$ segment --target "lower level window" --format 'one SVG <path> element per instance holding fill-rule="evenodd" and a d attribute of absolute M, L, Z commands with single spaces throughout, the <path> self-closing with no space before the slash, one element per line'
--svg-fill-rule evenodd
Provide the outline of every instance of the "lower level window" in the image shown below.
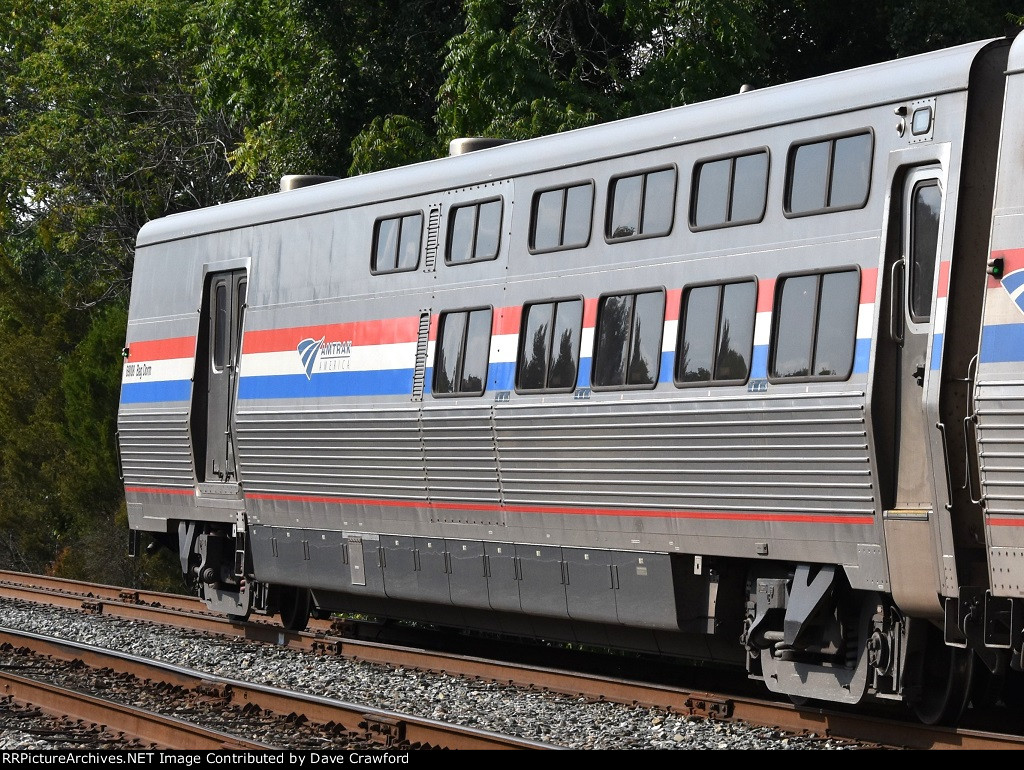
<path fill-rule="evenodd" d="M 857 316 L 859 307 L 860 277 L 857 270 L 842 271 L 791 276 L 780 278 L 777 287 L 773 329 L 770 375 L 773 379 L 798 378 L 831 379 L 847 379 L 852 372 L 856 335 Z"/>
<path fill-rule="evenodd" d="M 490 341 L 492 308 L 481 308 L 443 313 L 440 317 L 432 391 L 434 395 L 478 395 L 483 393 L 486 386 Z"/>
<path fill-rule="evenodd" d="M 592 384 L 599 387 L 652 387 L 658 382 L 660 367 L 662 334 L 664 322 L 665 295 L 662 290 L 605 296 L 600 299 L 595 337 Z"/>

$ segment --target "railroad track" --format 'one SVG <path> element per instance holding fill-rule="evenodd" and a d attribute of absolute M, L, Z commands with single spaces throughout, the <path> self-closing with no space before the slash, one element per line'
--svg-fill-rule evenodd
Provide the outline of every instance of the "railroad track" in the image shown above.
<path fill-rule="evenodd" d="M 267 622 L 233 622 L 208 613 L 204 604 L 189 597 L 93 585 L 20 573 L 0 573 L 0 596 L 66 607 L 88 612 L 160 623 L 240 639 L 349 658 L 353 660 L 468 677 L 597 700 L 652 707 L 685 715 L 723 721 L 732 720 L 771 727 L 798 735 L 815 735 L 884 746 L 923 749 L 1023 748 L 1022 736 L 967 729 L 930 728 L 909 721 L 795 706 L 736 694 L 686 689 L 636 681 L 512 663 L 351 638 L 340 635 L 345 629 L 324 621 L 316 621 L 311 631 L 300 633 L 288 632 Z"/>
<path fill-rule="evenodd" d="M 240 750 L 297 749 L 307 750 L 430 749 L 548 749 L 556 747 L 446 723 L 222 677 L 84 644 L 0 627 L 0 652 L 5 666 L 32 672 L 32 677 L 0 670 L 0 689 L 9 698 L 39 707 L 50 714 L 62 715 L 112 730 L 144 745 L 175 749 L 227 749 Z M 139 705 L 140 699 L 189 715 L 188 719 L 169 716 Z M 201 726 L 197 722 L 209 724 L 213 719 L 224 724 L 218 730 Z M 260 740 L 245 737 L 242 731 L 271 736 Z M 103 690 L 102 697 L 81 690 Z"/>

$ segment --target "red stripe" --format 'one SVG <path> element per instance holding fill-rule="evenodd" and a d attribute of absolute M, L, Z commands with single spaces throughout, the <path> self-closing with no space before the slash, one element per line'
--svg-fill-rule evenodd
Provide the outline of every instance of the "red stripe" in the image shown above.
<path fill-rule="evenodd" d="M 128 347 L 129 354 L 126 360 L 130 362 L 149 361 L 182 358 L 193 358 L 195 354 L 196 338 L 192 336 L 156 340 L 132 342 Z"/>
<path fill-rule="evenodd" d="M 195 489 L 166 488 L 148 487 L 140 487 L 126 486 L 125 491 L 128 493 L 151 494 L 163 494 L 180 495 L 195 496 Z"/>
<path fill-rule="evenodd" d="M 371 345 L 416 342 L 418 334 L 418 316 L 347 323 L 245 332 L 243 344 L 243 353 L 248 354 L 294 350 L 303 339 L 324 339 L 328 342 L 335 341 L 351 341 L 353 345 Z"/>
<path fill-rule="evenodd" d="M 511 306 L 497 309 L 492 320 L 492 335 L 514 334 L 518 335 L 520 326 L 522 310 L 521 306 Z"/>
<path fill-rule="evenodd" d="M 667 291 L 666 296 L 666 302 L 665 321 L 678 321 L 681 301 L 682 289 L 672 289 Z"/>
<path fill-rule="evenodd" d="M 1017 518 L 1002 518 L 988 517 L 987 522 L 989 525 L 999 527 L 1024 527 L 1024 516 Z"/>
<path fill-rule="evenodd" d="M 869 268 L 861 270 L 861 285 L 860 304 L 871 304 L 875 302 L 877 285 L 877 276 L 878 272 L 877 268 Z"/>
<path fill-rule="evenodd" d="M 939 270 L 937 290 L 937 298 L 943 298 L 948 297 L 949 285 L 949 279 L 951 263 L 948 261 L 942 261 L 939 266 Z"/>
<path fill-rule="evenodd" d="M 839 515 L 787 514 L 744 512 L 672 511 L 655 511 L 635 509 L 587 508 L 576 508 L 544 506 L 488 505 L 465 503 L 436 503 L 425 501 L 396 501 L 356 498 L 324 497 L 260 493 L 246 494 L 247 499 L 254 500 L 330 504 L 369 505 L 387 507 L 409 508 L 413 507 L 434 510 L 469 510 L 532 514 L 581 515 L 706 520 L 791 522 L 798 523 L 846 524 L 870 526 L 875 523 L 874 517 L 859 515 L 843 516 Z"/>
<path fill-rule="evenodd" d="M 758 279 L 758 292 L 756 308 L 756 312 L 767 312 L 772 310 L 775 290 L 775 279 Z"/>

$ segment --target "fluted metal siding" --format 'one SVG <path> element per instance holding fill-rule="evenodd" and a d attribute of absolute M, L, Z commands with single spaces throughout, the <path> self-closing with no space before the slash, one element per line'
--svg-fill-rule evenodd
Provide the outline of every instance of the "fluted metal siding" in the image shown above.
<path fill-rule="evenodd" d="M 976 395 L 978 445 L 982 487 L 987 513 L 992 514 L 1004 514 L 1024 515 L 1024 383 L 1020 382 L 978 384 Z"/>
<path fill-rule="evenodd" d="M 694 509 L 712 511 L 745 510 L 794 513 L 872 514 L 874 506 L 862 392 L 798 398 L 787 396 L 729 401 L 690 399 L 604 404 L 568 409 L 563 405 L 511 408 L 496 411 L 495 419 L 503 497 L 507 504 L 617 507 L 656 510 Z"/>
<path fill-rule="evenodd" d="M 184 488 L 192 488 L 195 484 L 189 437 L 188 412 L 183 410 L 169 411 L 123 410 L 119 417 L 118 426 L 122 467 L 126 486 Z"/>
<path fill-rule="evenodd" d="M 384 410 L 325 410 L 321 412 L 271 411 L 240 413 L 237 418 L 238 454 L 243 482 L 247 492 L 313 495 L 422 501 L 426 495 L 417 408 Z"/>

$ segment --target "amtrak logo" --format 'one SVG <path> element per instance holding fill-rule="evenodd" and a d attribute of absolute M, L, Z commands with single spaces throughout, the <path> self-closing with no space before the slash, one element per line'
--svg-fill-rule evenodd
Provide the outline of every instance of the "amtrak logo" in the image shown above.
<path fill-rule="evenodd" d="M 1024 269 L 1018 269 L 1007 274 L 1000 280 L 1003 287 L 1020 310 L 1024 313 Z"/>
<path fill-rule="evenodd" d="M 297 348 L 300 359 L 308 380 L 310 380 L 315 369 L 318 372 L 345 370 L 349 369 L 349 361 L 351 354 L 352 340 L 326 342 L 326 338 L 322 337 L 318 340 L 307 338 L 298 343 Z"/>

